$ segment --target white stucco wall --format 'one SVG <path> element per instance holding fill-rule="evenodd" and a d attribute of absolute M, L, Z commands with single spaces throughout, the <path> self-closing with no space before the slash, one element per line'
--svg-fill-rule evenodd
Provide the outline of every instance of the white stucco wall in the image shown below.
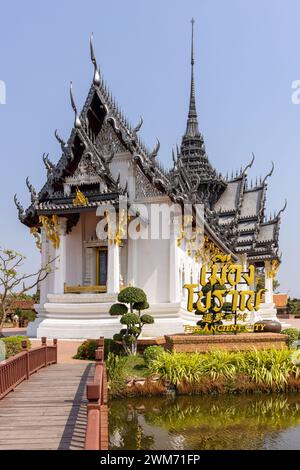
<path fill-rule="evenodd" d="M 136 241 L 137 246 L 136 269 L 136 280 L 135 285 L 144 289 L 150 303 L 169 302 L 169 240 L 140 240 L 142 239 Z"/>
<path fill-rule="evenodd" d="M 66 239 L 66 285 L 75 285 L 82 284 L 83 280 L 83 255 L 82 232 L 82 218 L 80 218 L 77 224 L 67 236 Z"/>

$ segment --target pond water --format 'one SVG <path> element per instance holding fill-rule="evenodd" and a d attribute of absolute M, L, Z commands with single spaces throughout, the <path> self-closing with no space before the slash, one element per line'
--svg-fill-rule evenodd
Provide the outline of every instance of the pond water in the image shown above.
<path fill-rule="evenodd" d="M 111 400 L 109 404 L 110 412 L 109 419 L 110 449 L 137 450 L 168 450 L 186 450 L 271 449 L 278 450 L 291 449 L 300 450 L 300 394 L 285 395 L 227 396 L 205 396 L 149 397 Z"/>

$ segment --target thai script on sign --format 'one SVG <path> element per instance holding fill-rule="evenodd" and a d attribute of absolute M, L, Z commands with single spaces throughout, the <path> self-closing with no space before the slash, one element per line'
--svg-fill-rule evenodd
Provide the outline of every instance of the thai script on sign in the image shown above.
<path fill-rule="evenodd" d="M 242 312 L 247 311 L 259 310 L 263 295 L 266 289 L 260 289 L 256 292 L 253 287 L 255 282 L 255 267 L 251 264 L 245 272 L 241 264 L 230 264 L 230 255 L 226 256 L 217 255 L 209 266 L 202 266 L 200 274 L 200 285 L 196 284 L 185 284 L 184 286 L 188 291 L 187 310 L 191 312 L 196 310 L 200 313 L 212 312 L 217 313 L 222 311 L 225 303 L 230 302 L 230 310 L 233 314 L 238 311 Z M 249 286 L 248 290 L 240 287 Z M 210 290 L 207 290 L 207 286 L 210 286 Z"/>

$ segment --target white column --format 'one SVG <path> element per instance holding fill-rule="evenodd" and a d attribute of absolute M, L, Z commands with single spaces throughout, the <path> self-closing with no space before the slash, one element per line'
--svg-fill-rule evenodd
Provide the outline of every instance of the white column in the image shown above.
<path fill-rule="evenodd" d="M 41 228 L 41 267 L 45 267 L 48 261 L 49 256 L 48 255 L 48 241 L 46 237 L 46 232 L 44 228 Z M 48 285 L 49 275 L 41 282 L 40 283 L 39 287 L 40 291 L 40 304 L 43 305 L 47 301 Z"/>
<path fill-rule="evenodd" d="M 131 239 L 133 238 L 128 237 L 127 246 L 127 284 L 131 286 L 136 286 L 137 280 L 137 260 L 138 256 L 137 249 L 137 244 L 139 240 Z"/>
<path fill-rule="evenodd" d="M 107 292 L 111 294 L 115 293 L 119 293 L 120 285 L 120 249 L 118 245 L 114 243 L 108 244 L 108 261 L 107 284 Z"/>
<path fill-rule="evenodd" d="M 181 296 L 181 284 L 180 286 L 181 281 L 179 278 L 179 252 L 177 244 L 176 232 L 173 221 L 170 230 L 170 245 L 169 268 L 169 274 L 170 280 L 169 278 L 170 285 L 169 283 L 170 293 L 170 302 L 180 302 Z"/>
<path fill-rule="evenodd" d="M 270 261 L 265 261 L 265 287 L 267 290 L 265 294 L 265 303 L 270 304 L 270 303 L 273 304 L 273 277 L 270 276 L 271 268 L 271 266 Z"/>
<path fill-rule="evenodd" d="M 67 218 L 59 218 L 58 228 L 60 241 L 59 246 L 55 249 L 55 253 L 54 280 L 54 294 L 64 294 L 64 284 L 66 280 L 66 232 Z"/>

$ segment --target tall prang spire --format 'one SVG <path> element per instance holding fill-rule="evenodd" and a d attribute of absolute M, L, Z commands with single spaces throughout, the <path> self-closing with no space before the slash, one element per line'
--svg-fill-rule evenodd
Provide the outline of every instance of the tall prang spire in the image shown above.
<path fill-rule="evenodd" d="M 188 116 L 187 120 L 186 129 L 182 139 L 181 150 L 182 155 L 190 157 L 192 155 L 205 155 L 205 150 L 203 137 L 199 131 L 197 114 L 196 107 L 195 87 L 194 70 L 195 59 L 194 58 L 194 25 L 195 21 L 192 17 L 191 23 L 192 27 L 191 34 L 191 71 L 190 94 Z"/>
<path fill-rule="evenodd" d="M 185 169 L 181 179 L 188 179 L 190 188 L 194 188 L 191 197 L 195 197 L 196 192 L 198 201 L 207 203 L 212 207 L 214 203 L 226 187 L 225 183 L 212 166 L 208 158 L 205 147 L 203 136 L 199 130 L 196 106 L 194 68 L 195 61 L 194 54 L 194 25 L 195 21 L 193 18 L 191 21 L 192 28 L 191 33 L 191 71 L 190 94 L 188 114 L 186 128 L 185 132 L 182 138 L 178 160 L 180 163 L 179 168 Z"/>
<path fill-rule="evenodd" d="M 194 70 L 194 62 L 195 64 L 194 55 L 194 25 L 195 21 L 193 17 L 191 21 L 192 26 L 191 43 L 191 76 L 190 95 L 189 108 L 187 124 L 185 135 L 186 136 L 194 137 L 199 135 L 198 121 L 196 107 L 195 93 Z"/>

